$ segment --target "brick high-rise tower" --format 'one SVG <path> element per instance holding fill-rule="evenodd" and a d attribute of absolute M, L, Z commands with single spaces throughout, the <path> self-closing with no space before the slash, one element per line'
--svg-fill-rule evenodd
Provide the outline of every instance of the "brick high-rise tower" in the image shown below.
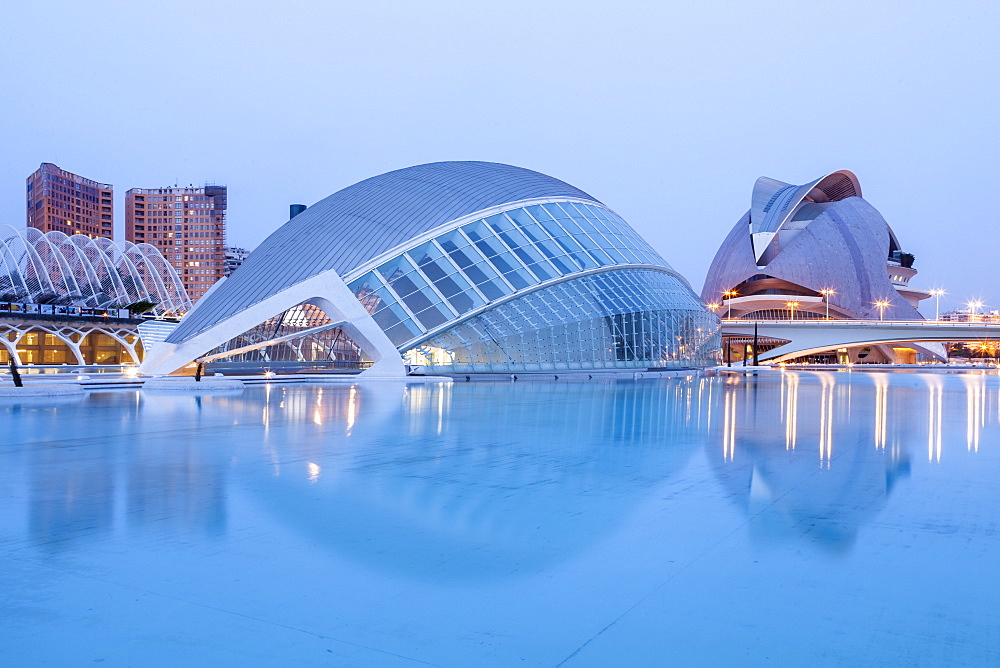
<path fill-rule="evenodd" d="M 227 200 L 227 186 L 207 186 L 202 187 L 136 188 L 126 191 L 126 239 L 136 244 L 147 243 L 157 248 L 176 269 L 190 297 L 194 301 L 203 296 L 216 281 L 223 277 L 225 268 L 225 231 Z"/>
<path fill-rule="evenodd" d="M 113 189 L 111 184 L 99 183 L 64 170 L 51 163 L 42 163 L 39 169 L 26 178 L 26 224 L 47 233 L 54 230 L 68 234 L 85 234 L 91 237 L 105 237 L 113 240 Z"/>

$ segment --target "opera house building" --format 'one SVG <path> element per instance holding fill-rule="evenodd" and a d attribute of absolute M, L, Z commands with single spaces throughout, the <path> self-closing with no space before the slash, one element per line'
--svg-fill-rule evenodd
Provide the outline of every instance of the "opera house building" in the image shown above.
<path fill-rule="evenodd" d="M 931 294 L 908 286 L 915 273 L 912 254 L 905 252 L 884 217 L 862 197 L 861 185 L 852 171 L 840 170 L 799 186 L 762 176 L 753 187 L 750 210 L 741 217 L 721 245 L 709 269 L 701 298 L 724 318 L 751 320 L 813 319 L 923 320 L 916 306 Z M 827 362 L 912 362 L 918 352 L 940 358 L 943 351 L 939 344 L 907 344 L 906 349 L 881 346 L 836 350 L 815 360 Z"/>
<path fill-rule="evenodd" d="M 223 360 L 270 365 L 292 362 L 357 363 L 371 375 L 402 375 L 406 368 L 425 373 L 531 372 L 570 370 L 687 368 L 719 363 L 719 322 L 678 273 L 616 213 L 592 196 L 560 180 L 523 168 L 488 162 L 440 162 L 391 171 L 348 187 L 301 211 L 266 239 L 231 276 L 216 284 L 166 338 L 148 353 L 141 371 L 156 374 L 171 373 L 195 361 Z"/>

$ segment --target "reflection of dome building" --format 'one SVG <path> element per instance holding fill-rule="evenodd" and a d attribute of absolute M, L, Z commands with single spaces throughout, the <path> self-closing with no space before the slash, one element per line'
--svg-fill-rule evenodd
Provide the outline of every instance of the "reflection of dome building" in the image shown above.
<path fill-rule="evenodd" d="M 518 371 L 615 368 L 686 367 L 715 363 L 718 348 L 717 319 L 706 310 L 686 282 L 620 217 L 591 196 L 559 180 L 528 170 L 495 163 L 447 162 L 416 166 L 377 176 L 337 192 L 289 220 L 250 255 L 240 269 L 205 296 L 146 362 L 145 372 L 167 373 L 207 354 L 271 361 L 278 350 L 292 362 L 341 361 L 346 352 L 375 361 L 376 373 L 402 374 L 402 359 L 433 372 Z"/>
<path fill-rule="evenodd" d="M 701 297 L 725 317 L 753 320 L 817 318 L 906 320 L 923 319 L 917 310 L 919 301 L 931 295 L 907 286 L 914 274 L 912 255 L 903 251 L 892 230 L 878 211 L 862 198 L 861 187 L 854 174 L 843 169 L 798 187 L 762 176 L 754 186 L 750 210 L 740 219 L 720 247 L 709 270 Z M 902 355 L 878 349 L 867 361 L 877 358 L 898 358 Z"/>
<path fill-rule="evenodd" d="M 277 518 L 282 526 L 305 535 L 310 545 L 325 547 L 379 572 L 434 581 L 489 581 L 529 576 L 570 560 L 621 528 L 622 522 L 668 480 L 684 471 L 700 440 L 701 415 L 691 409 L 691 400 L 700 403 L 707 391 L 700 379 L 655 383 L 517 383 L 504 386 L 502 401 L 490 383 L 381 383 L 321 387 L 276 386 L 264 406 L 266 435 L 261 443 L 248 443 L 237 464 L 256 490 L 261 511 Z M 261 422 L 261 388 L 250 388 L 239 397 L 212 409 L 243 425 Z M 255 448 L 267 448 L 264 460 L 251 455 Z M 508 435 L 530 431 L 532 439 L 517 439 Z M 498 423 L 509 427 L 502 434 L 489 426 Z M 447 405 L 443 418 L 433 408 Z"/>

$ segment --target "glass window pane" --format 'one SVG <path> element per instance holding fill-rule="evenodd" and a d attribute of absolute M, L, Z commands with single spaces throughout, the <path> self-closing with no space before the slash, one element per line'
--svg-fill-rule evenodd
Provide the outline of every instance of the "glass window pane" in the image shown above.
<path fill-rule="evenodd" d="M 385 329 L 385 333 L 393 344 L 398 346 L 415 337 L 422 333 L 418 327 L 411 320 L 406 320 Z"/>
<path fill-rule="evenodd" d="M 506 285 L 499 281 L 487 281 L 482 283 L 477 284 L 478 289 L 482 292 L 485 297 L 491 301 L 498 299 L 510 293 L 510 289 Z"/>
<path fill-rule="evenodd" d="M 419 266 L 424 264 L 441 258 L 443 253 L 431 242 L 427 242 L 407 252 L 407 255 Z"/>
<path fill-rule="evenodd" d="M 444 249 L 446 251 L 450 253 L 466 246 L 470 243 L 466 239 L 459 231 L 455 230 L 454 231 L 447 233 L 436 238 L 436 240 Z"/>
<path fill-rule="evenodd" d="M 553 220 L 552 216 L 539 205 L 526 206 L 526 210 L 535 220 L 541 223 Z"/>
<path fill-rule="evenodd" d="M 488 225 L 497 233 L 507 230 L 510 230 L 514 228 L 513 223 L 509 220 L 502 213 L 487 217 L 485 220 Z"/>
<path fill-rule="evenodd" d="M 528 265 L 528 269 L 541 281 L 546 281 L 554 278 L 556 274 L 552 269 L 551 266 L 546 263 L 539 262 L 537 263 Z"/>
<path fill-rule="evenodd" d="M 560 207 L 556 204 L 550 204 L 552 203 L 542 205 L 545 210 L 554 218 L 560 220 L 569 218 L 568 214 Z"/>
<path fill-rule="evenodd" d="M 445 313 L 444 309 L 437 305 L 433 305 L 415 315 L 417 319 L 425 328 L 430 329 L 438 326 L 448 321 L 453 316 Z"/>
<path fill-rule="evenodd" d="M 513 285 L 515 289 L 520 290 L 536 283 L 537 282 L 524 272 L 525 271 L 520 269 L 509 272 L 505 272 L 504 277 Z"/>
<path fill-rule="evenodd" d="M 413 265 L 404 254 L 381 265 L 377 268 L 378 272 L 389 282 L 409 271 L 413 271 Z"/>
<path fill-rule="evenodd" d="M 530 216 L 522 209 L 514 209 L 505 213 L 521 228 L 533 225 L 535 223 Z"/>

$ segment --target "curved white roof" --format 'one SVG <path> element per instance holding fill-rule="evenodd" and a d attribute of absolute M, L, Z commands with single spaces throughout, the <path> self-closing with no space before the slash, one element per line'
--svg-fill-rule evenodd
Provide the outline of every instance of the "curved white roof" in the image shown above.
<path fill-rule="evenodd" d="M 434 228 L 476 212 L 513 202 L 545 198 L 569 198 L 601 203 L 590 195 L 560 180 L 528 169 L 497 163 L 467 161 L 430 163 L 398 170 L 370 178 L 343 189 L 309 207 L 273 233 L 250 255 L 237 272 L 200 300 L 197 308 L 188 315 L 168 339 L 173 342 L 182 341 L 204 331 L 220 320 L 244 310 L 282 290 L 331 269 L 343 276 L 366 262 Z"/>

